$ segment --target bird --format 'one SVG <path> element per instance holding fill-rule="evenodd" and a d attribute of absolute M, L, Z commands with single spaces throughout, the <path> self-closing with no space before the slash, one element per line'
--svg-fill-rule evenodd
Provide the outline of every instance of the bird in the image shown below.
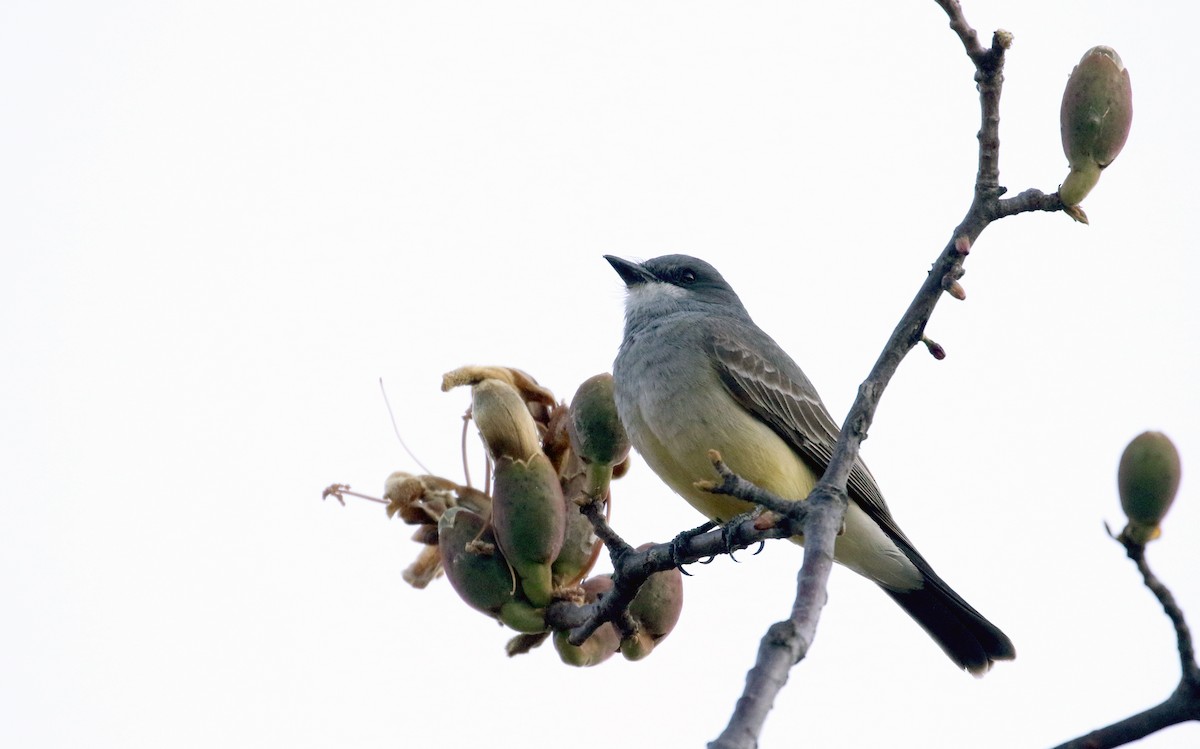
<path fill-rule="evenodd" d="M 673 490 L 711 520 L 722 524 L 752 508 L 748 502 L 697 488 L 696 482 L 717 478 L 708 451 L 717 449 L 732 472 L 781 497 L 803 501 L 827 466 L 840 432 L 811 382 L 792 358 L 753 321 L 738 295 L 711 264 L 687 255 L 669 254 L 639 263 L 607 254 L 603 256 L 626 284 L 624 336 L 613 365 L 614 395 L 618 415 L 633 445 L 652 470 Z M 857 457 L 846 485 L 849 501 L 842 532 L 835 542 L 835 561 L 876 583 L 930 635 L 955 664 L 976 676 L 984 675 L 996 661 L 1015 658 L 1012 641 L 942 580 L 898 526 L 866 464 Z"/>

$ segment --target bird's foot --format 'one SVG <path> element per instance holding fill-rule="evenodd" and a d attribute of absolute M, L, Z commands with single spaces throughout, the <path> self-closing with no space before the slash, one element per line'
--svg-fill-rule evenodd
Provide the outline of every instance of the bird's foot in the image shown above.
<path fill-rule="evenodd" d="M 724 550 L 734 562 L 738 562 L 734 554 L 739 547 L 735 548 L 734 532 L 745 521 L 754 521 L 755 528 L 761 530 L 774 526 L 774 522 L 760 527 L 761 519 L 775 515 L 761 507 L 756 507 L 738 515 L 725 522 L 721 527 Z M 760 541 L 759 546 L 753 554 L 758 555 L 765 546 L 765 541 Z"/>
<path fill-rule="evenodd" d="M 669 544 L 671 560 L 674 565 L 682 574 L 692 576 L 683 567 L 680 550 L 693 538 L 709 531 L 718 526 L 716 522 L 708 521 L 695 528 L 681 532 Z M 713 556 L 700 562 L 706 564 L 712 562 Z"/>

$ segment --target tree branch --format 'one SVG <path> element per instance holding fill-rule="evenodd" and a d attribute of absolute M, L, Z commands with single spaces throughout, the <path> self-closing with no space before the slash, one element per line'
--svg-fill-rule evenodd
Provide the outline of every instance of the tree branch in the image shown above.
<path fill-rule="evenodd" d="M 1200 720 L 1200 673 L 1189 628 L 1183 614 L 1170 591 L 1151 571 L 1145 558 L 1145 546 L 1123 538 L 1116 539 L 1125 547 L 1127 555 L 1134 561 L 1142 575 L 1144 583 L 1158 599 L 1176 631 L 1181 668 L 1181 679 L 1173 693 L 1160 704 L 1110 725 L 1059 745 L 1054 749 L 1108 749 L 1130 743 L 1170 726 L 1192 720 Z"/>
<path fill-rule="evenodd" d="M 607 522 L 600 502 L 584 504 L 581 509 L 609 551 L 614 570 L 612 574 L 613 588 L 593 603 L 581 606 L 565 601 L 555 602 L 546 610 L 546 621 L 553 629 L 570 630 L 569 642 L 579 646 L 605 622 L 619 623 L 640 587 L 652 574 L 740 550 L 769 539 L 790 537 L 809 509 L 801 503 L 782 499 L 732 473 L 714 451 L 713 464 L 723 479 L 722 485 L 711 485 L 710 490 L 758 504 L 779 514 L 771 523 L 763 523 L 756 517 L 736 518 L 725 526 L 702 532 L 685 532 L 671 542 L 657 544 L 642 550 L 635 549 L 618 535 Z"/>
<path fill-rule="evenodd" d="M 796 599 L 789 619 L 772 625 L 761 642 L 757 662 L 748 674 L 744 691 L 726 728 L 708 749 L 751 749 L 755 746 L 775 697 L 786 682 L 789 669 L 804 656 L 813 638 L 826 595 L 825 589 L 832 566 L 834 542 L 847 506 L 845 487 L 860 446 L 865 439 L 884 389 L 909 351 L 924 338 L 924 330 L 941 295 L 963 274 L 962 264 L 973 243 L 992 220 L 1033 210 L 1063 210 L 1059 199 L 1032 189 L 1004 202 L 999 198 L 1005 191 L 999 184 L 999 108 L 1005 53 L 1012 43 L 1012 35 L 1001 30 L 994 33 L 990 49 L 980 45 L 976 31 L 968 24 L 957 0 L 935 0 L 949 16 L 950 24 L 974 64 L 981 111 L 977 173 L 972 203 L 883 349 L 866 380 L 860 385 L 855 401 L 846 418 L 827 469 L 808 499 L 809 514 L 804 523 L 805 552 L 803 565 L 798 575 Z"/>

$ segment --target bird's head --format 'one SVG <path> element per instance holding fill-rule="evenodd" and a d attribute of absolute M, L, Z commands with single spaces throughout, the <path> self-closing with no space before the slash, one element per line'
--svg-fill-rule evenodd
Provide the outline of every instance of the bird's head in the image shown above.
<path fill-rule="evenodd" d="M 633 326 L 667 315 L 678 313 L 714 311 L 715 306 L 723 314 L 746 314 L 738 296 L 717 270 L 707 262 L 687 255 L 673 254 L 658 257 L 639 263 L 610 255 L 604 257 L 621 277 L 627 288 L 626 313 L 627 323 Z"/>

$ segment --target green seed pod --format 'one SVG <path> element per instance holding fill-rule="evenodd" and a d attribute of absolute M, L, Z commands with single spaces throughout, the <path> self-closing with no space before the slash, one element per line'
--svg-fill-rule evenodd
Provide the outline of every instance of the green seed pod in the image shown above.
<path fill-rule="evenodd" d="M 554 633 L 554 645 L 562 661 L 569 665 L 580 667 L 588 667 L 597 665 L 607 660 L 620 649 L 621 639 L 615 627 L 610 622 L 602 625 L 586 640 L 579 646 L 571 645 L 568 641 L 569 632 L 559 631 Z"/>
<path fill-rule="evenodd" d="M 557 589 L 578 584 L 593 567 L 603 545 L 596 536 L 591 522 L 581 512 L 575 500 L 583 495 L 586 479 L 582 463 L 574 453 L 568 450 L 561 476 L 565 510 L 565 532 L 563 545 L 552 566 L 553 583 Z"/>
<path fill-rule="evenodd" d="M 602 625 L 586 640 L 579 646 L 571 645 L 568 640 L 569 631 L 557 631 L 554 635 L 554 645 L 563 662 L 569 665 L 584 667 L 597 665 L 605 661 L 621 648 L 621 637 L 614 625 L 609 622 Z M 607 575 L 601 575 L 589 579 L 582 584 L 586 603 L 592 603 L 604 592 L 612 588 L 611 578 Z"/>
<path fill-rule="evenodd" d="M 608 488 L 613 476 L 613 467 L 625 461 L 629 454 L 631 443 L 618 417 L 613 392 L 613 376 L 607 372 L 590 377 L 580 386 L 571 402 L 568 429 L 573 449 L 585 465 L 588 476 L 586 492 L 589 497 L 601 499 L 608 497 Z"/>
<path fill-rule="evenodd" d="M 551 566 L 563 546 L 566 520 L 565 504 L 557 474 L 544 454 L 538 452 L 527 460 L 497 459 L 493 487 L 492 524 L 497 542 L 517 575 L 524 597 L 537 608 L 550 604 L 553 589 Z"/>
<path fill-rule="evenodd" d="M 547 631 L 543 610 L 535 608 L 526 601 L 514 598 L 501 607 L 498 617 L 501 622 L 518 632 L 530 634 L 543 632 Z"/>
<path fill-rule="evenodd" d="M 649 655 L 655 647 L 656 639 L 643 628 L 639 627 L 634 634 L 621 640 L 620 645 L 620 650 L 625 659 L 631 661 L 641 660 Z"/>
<path fill-rule="evenodd" d="M 468 605 L 502 621 L 518 631 L 540 631 L 545 629 L 544 622 L 530 604 L 516 596 L 512 573 L 483 518 L 475 513 L 460 507 L 447 509 L 439 521 L 438 530 L 442 565 L 453 588 Z M 491 553 L 480 550 L 490 546 Z"/>
<path fill-rule="evenodd" d="M 1060 188 L 1059 195 L 1066 206 L 1077 206 L 1096 184 L 1102 170 L 1112 163 L 1123 148 L 1130 131 L 1132 118 L 1132 93 L 1129 74 L 1119 56 L 1111 47 L 1097 46 L 1087 52 L 1072 72 L 1065 87 L 1060 113 L 1060 124 L 1063 147 L 1070 166 L 1070 173 Z"/>
<path fill-rule="evenodd" d="M 1181 463 L 1178 451 L 1167 436 L 1158 432 L 1144 432 L 1133 439 L 1125 449 L 1121 457 L 1118 470 L 1118 486 L 1121 504 L 1129 522 L 1122 536 L 1142 545 L 1160 536 L 1159 525 L 1173 502 L 1181 477 Z"/>
<path fill-rule="evenodd" d="M 636 660 L 647 656 L 655 645 L 672 631 L 680 616 L 683 602 L 682 576 L 678 568 L 652 574 L 641 587 L 629 607 L 629 613 L 638 625 L 638 631 L 634 637 L 626 638 L 621 645 L 623 655 L 630 660 Z M 653 544 L 643 544 L 638 550 L 646 549 Z"/>
<path fill-rule="evenodd" d="M 611 466 L 621 462 L 629 453 L 631 443 L 619 419 L 614 399 L 614 386 L 612 374 L 602 373 L 587 379 L 575 393 L 570 405 L 571 418 L 569 428 L 572 444 L 576 452 L 585 463 L 597 463 Z"/>
<path fill-rule="evenodd" d="M 499 549 L 490 554 L 477 552 L 471 544 L 476 541 L 494 544 L 494 539 L 483 518 L 474 512 L 461 508 L 450 508 L 442 516 L 438 524 L 439 547 L 445 572 L 452 586 L 469 606 L 493 616 L 498 615 L 501 606 L 512 599 L 514 583 L 509 567 Z"/>

